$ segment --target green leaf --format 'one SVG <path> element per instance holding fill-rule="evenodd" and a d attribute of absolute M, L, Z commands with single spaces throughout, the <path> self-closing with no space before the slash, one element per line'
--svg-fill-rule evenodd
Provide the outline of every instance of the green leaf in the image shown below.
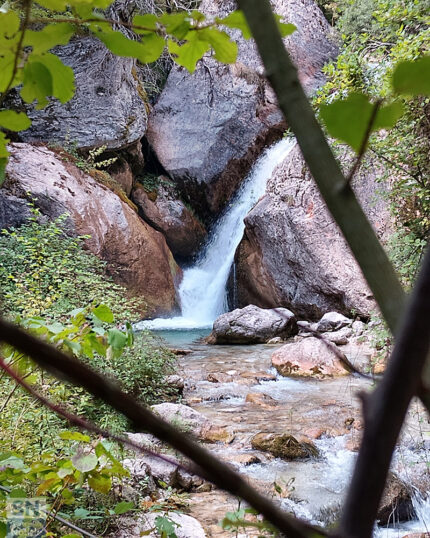
<path fill-rule="evenodd" d="M 294 24 L 278 22 L 278 28 L 280 32 L 282 37 L 286 37 L 294 33 L 297 29 L 297 28 Z"/>
<path fill-rule="evenodd" d="M 204 54 L 209 50 L 210 44 L 205 41 L 201 41 L 198 37 L 198 32 L 190 32 L 190 38 L 184 45 L 180 46 L 175 42 L 169 39 L 168 46 L 169 50 L 174 57 L 175 62 L 184 67 L 192 74 L 195 70 L 197 61 L 201 59 Z"/>
<path fill-rule="evenodd" d="M 122 501 L 117 504 L 114 508 L 114 512 L 116 515 L 120 515 L 125 513 L 130 510 L 134 508 L 134 504 L 135 503 L 131 502 Z"/>
<path fill-rule="evenodd" d="M 65 431 L 64 431 L 59 434 L 60 438 L 64 440 L 69 440 L 81 442 L 89 443 L 91 439 L 88 435 L 83 434 L 79 432 Z"/>
<path fill-rule="evenodd" d="M 83 508 L 76 508 L 74 511 L 74 517 L 77 519 L 83 519 L 87 517 L 90 513 L 90 511 Z"/>
<path fill-rule="evenodd" d="M 143 32 L 147 32 L 149 30 L 156 30 L 157 28 L 158 17 L 153 14 L 146 14 L 142 15 L 136 15 L 133 19 L 132 23 L 134 27 L 133 30 L 139 34 Z M 145 28 L 145 30 L 135 28 L 135 26 L 140 26 Z"/>
<path fill-rule="evenodd" d="M 163 38 L 155 33 L 143 36 L 142 42 L 140 42 L 129 39 L 120 32 L 114 31 L 109 32 L 95 31 L 95 35 L 101 40 L 110 51 L 119 56 L 130 57 L 138 59 L 141 63 L 150 63 L 156 61 L 160 56 L 164 49 L 165 42 Z"/>
<path fill-rule="evenodd" d="M 114 317 L 112 311 L 106 305 L 102 304 L 93 309 L 92 312 L 97 318 L 103 322 L 109 323 L 113 323 L 114 319 Z"/>
<path fill-rule="evenodd" d="M 14 488 L 9 492 L 8 497 L 11 498 L 26 498 L 27 496 L 27 495 L 26 491 L 22 488 L 16 487 L 18 488 Z"/>
<path fill-rule="evenodd" d="M 47 51 L 58 45 L 64 45 L 68 43 L 75 31 L 73 25 L 69 23 L 54 23 L 46 25 L 41 31 L 26 30 L 24 41 L 24 46 L 31 46 L 34 53 L 39 54 Z"/>
<path fill-rule="evenodd" d="M 392 76 L 392 85 L 395 92 L 399 94 L 415 96 L 420 95 L 430 95 L 430 56 L 425 56 L 413 61 L 407 61 L 399 63 L 395 69 Z"/>
<path fill-rule="evenodd" d="M 9 140 L 4 133 L 0 131 L 0 158 L 3 159 L 7 159 L 9 154 L 6 147 L 9 142 Z"/>
<path fill-rule="evenodd" d="M 94 454 L 77 454 L 72 457 L 72 462 L 76 469 L 83 473 L 91 471 L 97 467 L 98 461 L 98 457 Z"/>
<path fill-rule="evenodd" d="M 26 114 L 22 112 L 18 112 L 11 110 L 2 110 L 0 113 L 0 126 L 13 131 L 17 131 L 24 130 L 30 127 L 31 121 Z"/>
<path fill-rule="evenodd" d="M 245 39 L 249 39 L 253 36 L 251 32 L 245 17 L 241 10 L 236 10 L 231 13 L 226 17 L 222 19 L 220 18 L 216 18 L 216 23 L 226 26 L 230 28 L 239 29 Z"/>
<path fill-rule="evenodd" d="M 50 53 L 46 53 L 39 56 L 34 56 L 34 58 L 45 66 L 50 71 L 52 82 L 52 90 L 50 94 L 58 99 L 61 103 L 65 103 L 71 99 L 75 92 L 75 81 L 73 69 L 63 63 L 58 56 Z"/>
<path fill-rule="evenodd" d="M 225 63 L 233 63 L 237 60 L 238 47 L 236 43 L 230 39 L 229 35 L 225 32 L 215 29 L 208 28 L 197 32 L 200 40 L 209 42 L 215 52 L 215 58 L 219 61 Z"/>
<path fill-rule="evenodd" d="M 166 516 L 157 516 L 154 522 L 156 528 L 158 532 L 161 536 L 165 536 L 169 538 L 177 538 L 177 535 L 175 533 L 175 526 L 179 526 L 173 520 Z"/>
<path fill-rule="evenodd" d="M 110 491 L 112 484 L 111 478 L 101 475 L 95 475 L 97 476 L 92 476 L 88 478 L 88 483 L 91 488 L 95 491 L 101 493 L 106 494 Z"/>
<path fill-rule="evenodd" d="M 19 30 L 20 26 L 20 20 L 18 15 L 14 10 L 10 10 L 5 13 L 0 13 L 0 29 L 1 27 L 0 36 L 0 41 L 4 41 L 8 40 L 14 36 Z"/>
<path fill-rule="evenodd" d="M 184 39 L 191 27 L 191 23 L 189 15 L 185 10 L 181 12 L 173 13 L 163 13 L 160 18 L 160 22 L 165 26 L 166 33 L 171 35 L 177 39 L 180 40 Z"/>
<path fill-rule="evenodd" d="M 6 178 L 6 168 L 8 160 L 6 157 L 1 157 L 0 160 L 0 188 L 4 182 Z M 2 133 L 0 133 L 0 154 L 2 150 L 2 142 L 1 137 Z"/>
<path fill-rule="evenodd" d="M 68 2 L 65 0 L 38 0 L 38 4 L 48 9 L 53 11 L 62 12 L 66 10 L 66 7 Z"/>
<path fill-rule="evenodd" d="M 375 105 L 371 103 L 366 95 L 359 93 L 351 93 L 347 99 L 334 101 L 333 103 L 321 106 L 320 113 L 330 135 L 346 143 L 350 146 L 357 152 L 359 151 L 368 128 Z M 395 102 L 379 109 L 372 127 L 371 132 L 376 131 L 382 128 L 389 128 L 393 126 L 401 115 L 403 111 L 402 105 Z"/>
<path fill-rule="evenodd" d="M 25 102 L 32 103 L 37 99 L 37 109 L 43 108 L 48 102 L 47 97 L 53 94 L 53 83 L 50 70 L 42 63 L 38 61 L 29 61 L 24 68 L 24 75 L 23 86 L 21 90 L 21 96 Z"/>
<path fill-rule="evenodd" d="M 117 329 L 113 328 L 108 330 L 108 343 L 113 349 L 117 350 L 121 350 L 127 345 L 128 341 L 128 336 L 124 333 Z"/>

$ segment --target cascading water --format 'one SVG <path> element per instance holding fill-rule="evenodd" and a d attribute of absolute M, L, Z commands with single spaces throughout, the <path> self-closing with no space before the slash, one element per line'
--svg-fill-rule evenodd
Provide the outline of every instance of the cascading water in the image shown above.
<path fill-rule="evenodd" d="M 166 330 L 181 329 L 210 328 L 217 317 L 227 310 L 227 296 L 226 285 L 236 249 L 243 235 L 245 217 L 265 191 L 267 181 L 271 176 L 275 167 L 284 160 L 294 145 L 294 140 L 288 139 L 283 139 L 266 150 L 258 160 L 251 172 L 213 229 L 208 241 L 202 249 L 195 264 L 184 271 L 183 279 L 178 291 L 180 298 L 182 315 L 178 317 L 164 318 L 141 322 L 135 326 L 139 329 Z"/>

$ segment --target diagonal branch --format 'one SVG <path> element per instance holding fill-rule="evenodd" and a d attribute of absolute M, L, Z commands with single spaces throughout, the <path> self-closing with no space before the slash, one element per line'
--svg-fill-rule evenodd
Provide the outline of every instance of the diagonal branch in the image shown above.
<path fill-rule="evenodd" d="M 312 536 L 327 536 L 326 532 L 287 514 L 249 485 L 243 477 L 194 441 L 141 405 L 126 393 L 122 392 L 118 385 L 107 379 L 76 359 L 61 352 L 50 345 L 30 335 L 7 321 L 0 319 L 0 339 L 29 356 L 41 367 L 50 372 L 58 378 L 67 380 L 84 388 L 94 396 L 101 399 L 128 418 L 137 429 L 154 434 L 160 440 L 167 443 L 190 459 L 200 468 L 199 473 L 202 478 L 209 480 L 222 489 L 245 500 L 279 530 L 290 538 L 308 538 Z"/>

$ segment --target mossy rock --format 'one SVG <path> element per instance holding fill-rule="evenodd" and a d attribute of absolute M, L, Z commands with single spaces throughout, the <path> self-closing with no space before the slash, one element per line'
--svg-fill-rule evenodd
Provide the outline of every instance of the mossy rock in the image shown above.
<path fill-rule="evenodd" d="M 318 456 L 318 450 L 311 440 L 304 437 L 299 437 L 297 438 L 289 434 L 282 434 L 266 433 L 260 432 L 253 437 L 251 441 L 251 445 L 255 449 L 270 453 L 277 457 L 287 460 L 303 459 Z"/>

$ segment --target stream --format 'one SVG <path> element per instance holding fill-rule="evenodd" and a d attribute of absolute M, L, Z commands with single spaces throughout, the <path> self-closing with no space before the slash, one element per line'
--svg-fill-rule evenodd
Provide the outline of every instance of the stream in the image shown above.
<path fill-rule="evenodd" d="M 354 463 L 362 429 L 358 391 L 371 389 L 371 381 L 352 375 L 330 380 L 300 380 L 280 377 L 271 366 L 270 358 L 277 345 L 229 346 L 209 346 L 201 339 L 208 335 L 214 320 L 228 309 L 226 285 L 233 262 L 235 251 L 243 235 L 245 217 L 265 191 L 266 183 L 275 169 L 288 155 L 295 141 L 283 139 L 264 152 L 243 184 L 212 230 L 208 240 L 193 265 L 184 269 L 184 276 L 178 291 L 181 300 L 182 316 L 142 321 L 134 328 L 154 330 L 173 348 L 186 348 L 189 353 L 179 359 L 179 372 L 185 379 L 184 402 L 202 413 L 231 434 L 231 442 L 210 445 L 210 449 L 218 456 L 232 464 L 258 488 L 290 512 L 315 524 L 328 525 L 336 520 Z M 404 536 L 412 532 L 430 532 L 430 500 L 423 485 L 428 477 L 430 438 L 429 426 L 424 412 L 416 402 L 410 411 L 392 467 L 399 477 L 414 490 L 413 503 L 416 518 L 406 523 L 391 522 L 387 528 L 375 528 L 375 537 Z M 259 432 L 304 435 L 313 440 L 320 454 L 316 459 L 285 461 L 251 448 L 251 437 Z M 191 493 L 190 513 L 204 525 L 209 537 L 232 536 L 231 532 L 223 531 L 219 524 L 226 512 L 238 510 L 238 500 L 218 490 Z M 341 348 L 350 361 L 361 366 L 369 364 L 371 350 L 358 339 L 351 339 L 350 343 Z M 258 531 L 248 531 L 236 535 L 243 537 L 258 536 Z"/>

